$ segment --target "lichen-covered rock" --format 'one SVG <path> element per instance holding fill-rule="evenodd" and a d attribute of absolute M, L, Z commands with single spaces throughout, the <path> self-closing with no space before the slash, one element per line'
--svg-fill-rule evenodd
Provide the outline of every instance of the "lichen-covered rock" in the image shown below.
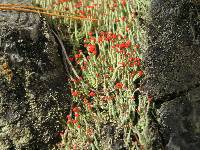
<path fill-rule="evenodd" d="M 151 17 L 151 21 L 148 27 L 148 41 L 149 47 L 145 53 L 145 58 L 144 62 L 145 72 L 146 77 L 145 78 L 146 82 L 144 85 L 144 90 L 157 99 L 170 94 L 182 92 L 192 88 L 200 84 L 200 64 L 199 66 L 200 58 L 200 54 L 199 50 L 200 42 L 200 22 L 199 18 L 200 6 L 200 2 L 193 2 L 186 0 L 173 0 L 168 1 L 160 0 L 153 0 L 151 3 L 149 16 Z"/>
<path fill-rule="evenodd" d="M 67 101 L 63 91 L 65 91 L 64 84 L 65 74 L 61 59 L 58 52 L 58 46 L 47 25 L 46 21 L 37 14 L 12 11 L 0 11 L 0 103 L 0 150 L 21 150 L 25 149 L 32 150 L 47 150 L 56 149 L 55 145 L 58 141 L 57 133 L 63 128 L 60 122 L 63 116 L 63 113 L 66 108 Z M 16 1 L 16 3 L 22 3 L 22 0 Z M 10 1 L 2 0 L 4 1 L 0 1 L 5 3 Z"/>
<path fill-rule="evenodd" d="M 143 89 L 144 93 L 151 95 L 154 100 L 148 111 L 148 124 L 145 131 L 146 141 L 146 149 L 151 150 L 157 150 L 161 149 L 172 150 L 200 150 L 200 102 L 200 34 L 200 21 L 199 17 L 200 11 L 200 0 L 170 0 L 166 1 L 162 0 L 152 0 L 151 2 L 149 15 L 150 19 L 148 26 L 148 49 L 145 51 L 144 56 L 145 78 L 143 82 Z"/>

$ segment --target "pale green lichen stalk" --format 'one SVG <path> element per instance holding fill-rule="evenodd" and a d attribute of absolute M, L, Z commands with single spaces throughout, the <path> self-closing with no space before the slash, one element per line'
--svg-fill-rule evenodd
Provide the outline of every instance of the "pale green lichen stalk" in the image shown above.
<path fill-rule="evenodd" d="M 149 4 L 148 0 L 127 1 L 127 0 L 79 1 L 61 0 L 57 1 L 51 0 L 36 1 L 32 2 L 41 7 L 50 9 L 49 11 L 58 12 L 65 17 L 58 19 L 56 15 L 51 17 L 51 22 L 56 26 L 60 39 L 66 42 L 70 48 L 66 47 L 67 54 L 79 77 L 75 76 L 73 72 L 68 74 L 71 78 L 67 81 L 71 91 L 68 95 L 73 97 L 73 104 L 71 110 L 67 115 L 65 123 L 67 129 L 61 135 L 63 140 L 60 144 L 60 149 L 115 149 L 121 147 L 132 149 L 144 149 L 145 137 L 144 131 L 147 120 L 148 101 L 146 97 L 141 95 L 134 97 L 138 87 L 134 84 L 136 80 L 141 80 L 144 75 L 142 64 L 143 57 L 142 53 L 147 48 L 146 39 L 145 26 L 148 21 L 146 14 L 147 14 Z M 71 70 L 70 66 L 68 69 Z"/>

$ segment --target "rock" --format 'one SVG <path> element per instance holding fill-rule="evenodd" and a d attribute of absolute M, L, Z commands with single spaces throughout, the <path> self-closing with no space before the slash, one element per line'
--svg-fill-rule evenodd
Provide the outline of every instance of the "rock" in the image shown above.
<path fill-rule="evenodd" d="M 200 10 L 200 0 L 172 0 L 167 1 L 161 0 L 152 0 L 149 13 L 150 19 L 148 26 L 148 49 L 144 52 L 144 56 L 145 78 L 143 82 L 143 89 L 144 93 L 153 96 L 154 100 L 150 107 L 148 114 L 148 124 L 145 131 L 146 139 L 146 149 L 151 150 L 157 150 L 161 149 L 172 150 L 200 150 L 200 104 L 200 58 L 200 22 L 199 18 Z"/>
<path fill-rule="evenodd" d="M 187 0 L 178 1 L 180 0 L 165 2 L 161 0 L 153 0 L 151 4 L 151 9 L 150 14 L 151 18 L 151 22 L 148 27 L 149 46 L 144 55 L 145 55 L 144 65 L 146 74 L 144 90 L 157 99 L 159 99 L 167 95 L 180 92 L 185 91 L 194 87 L 200 84 L 200 67 L 199 63 L 200 59 L 199 47 L 200 43 L 200 26 L 199 15 L 200 7 L 199 3 L 197 5 Z"/>
<path fill-rule="evenodd" d="M 51 33 L 46 21 L 37 14 L 11 11 L 0 11 L 0 102 L 0 150 L 20 150 L 24 149 L 33 150 L 47 150 L 56 149 L 56 144 L 59 140 L 57 134 L 63 127 L 60 123 L 66 109 L 68 103 L 64 94 L 65 90 L 65 85 L 64 80 L 66 76 L 61 58 L 58 52 L 58 46 L 54 38 Z M 9 0 L 0 1 L 2 3 L 10 2 Z M 23 1 L 21 0 L 11 2 L 22 3 Z"/>
<path fill-rule="evenodd" d="M 157 110 L 157 114 L 159 122 L 157 122 L 161 125 L 162 135 L 163 141 L 166 148 L 167 149 L 171 150 L 175 149 L 186 150 L 192 149 L 193 150 L 199 150 L 200 146 L 200 93 L 200 88 L 196 88 L 194 89 L 189 91 L 186 95 L 178 97 L 170 101 L 163 103 L 159 109 Z"/>

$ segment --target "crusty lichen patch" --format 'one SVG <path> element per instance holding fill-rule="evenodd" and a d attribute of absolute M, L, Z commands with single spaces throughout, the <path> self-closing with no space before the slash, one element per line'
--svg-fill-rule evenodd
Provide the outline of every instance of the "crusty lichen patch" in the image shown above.
<path fill-rule="evenodd" d="M 24 149 L 47 149 L 49 150 L 54 149 L 56 143 L 60 140 L 56 133 L 63 129 L 63 125 L 59 122 L 64 116 L 63 114 L 69 101 L 65 99 L 64 91 L 65 91 L 64 85 L 65 73 L 58 52 L 57 45 L 52 34 L 47 40 L 44 34 L 44 27 L 49 33 L 49 28 L 43 26 L 43 21 L 39 21 L 39 15 L 36 23 L 32 26 L 28 24 L 22 28 L 11 28 L 9 22 L 5 29 L 6 29 L 0 36 L 2 43 L 0 46 L 0 121 L 0 150 L 17 149 L 19 150 Z M 32 28 L 38 32 L 38 37 L 33 36 Z M 31 21 L 32 15 L 27 14 L 27 15 Z M 8 35 L 13 38 L 9 38 L 3 35 Z M 13 55 L 18 56 L 13 60 Z"/>
<path fill-rule="evenodd" d="M 0 77 L 4 77 L 9 83 L 13 78 L 13 73 L 7 61 L 6 61 L 2 59 L 0 61 Z"/>
<path fill-rule="evenodd" d="M 11 137 L 9 138 L 13 140 L 12 141 L 10 140 L 0 140 L 0 150 L 5 149 L 5 147 L 10 148 L 11 148 L 11 145 L 16 145 L 14 146 L 18 149 L 21 149 L 21 145 L 22 146 L 28 145 L 26 144 L 29 143 L 32 138 L 32 136 L 29 128 L 20 128 L 20 123 L 16 124 L 18 125 L 12 125 L 14 124 L 5 126 L 2 129 L 2 133 L 0 133 L 4 135 L 4 137 Z"/>

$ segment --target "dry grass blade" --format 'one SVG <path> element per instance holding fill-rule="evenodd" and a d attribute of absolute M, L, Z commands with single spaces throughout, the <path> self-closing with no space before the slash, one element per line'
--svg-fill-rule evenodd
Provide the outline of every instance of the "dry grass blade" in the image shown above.
<path fill-rule="evenodd" d="M 64 12 L 57 11 L 47 12 L 50 11 L 49 9 L 36 7 L 35 6 L 31 6 L 16 4 L 0 4 L 0 10 L 11 10 L 24 12 L 37 13 L 49 16 L 53 16 L 63 18 L 73 19 L 82 20 L 97 21 L 97 19 L 89 18 L 81 16 L 67 16 L 63 14 L 62 13 Z"/>
<path fill-rule="evenodd" d="M 16 4 L 0 4 L 0 7 L 11 7 L 22 8 L 26 9 L 37 10 L 47 12 L 52 12 L 53 9 L 49 8 L 44 8 L 33 6 L 26 5 Z M 60 14 L 63 14 L 74 15 L 76 14 L 69 13 L 65 11 L 60 11 L 54 10 L 53 12 Z M 80 17 L 82 16 L 78 16 L 76 17 Z"/>
<path fill-rule="evenodd" d="M 25 5 L 17 4 L 11 4 L 7 3 L 9 4 L 0 4 L 0 7 L 17 7 L 21 8 L 32 9 L 45 11 L 49 11 L 52 9 L 38 7 L 34 6 Z"/>

